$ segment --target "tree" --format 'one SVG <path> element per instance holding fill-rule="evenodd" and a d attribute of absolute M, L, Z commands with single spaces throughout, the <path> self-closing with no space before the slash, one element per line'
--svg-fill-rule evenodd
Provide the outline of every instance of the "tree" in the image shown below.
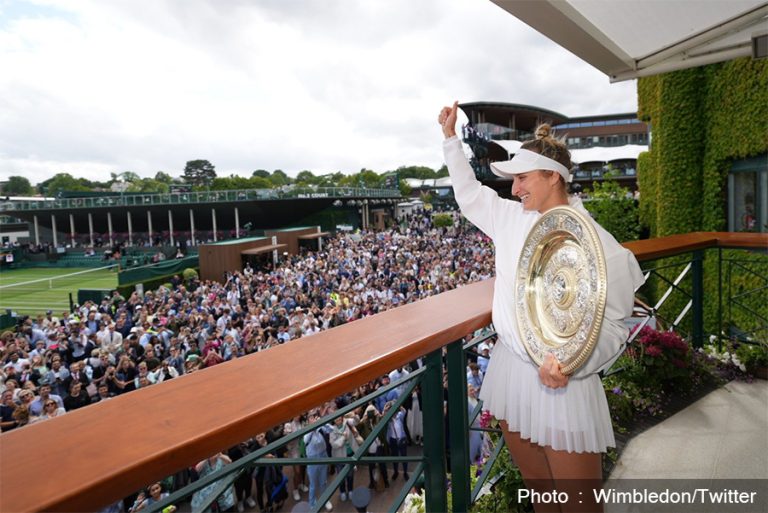
<path fill-rule="evenodd" d="M 162 171 L 158 171 L 153 179 L 159 182 L 164 183 L 169 185 L 173 182 L 173 178 L 168 174 Z"/>
<path fill-rule="evenodd" d="M 454 224 L 453 216 L 449 213 L 436 213 L 432 215 L 432 222 L 435 227 L 452 227 Z"/>
<path fill-rule="evenodd" d="M 407 182 L 405 179 L 401 179 L 399 184 L 399 188 L 400 192 L 403 197 L 410 197 L 410 196 L 412 192 L 412 188 Z"/>
<path fill-rule="evenodd" d="M 360 172 L 352 175 L 343 176 L 339 182 L 338 186 L 349 187 L 379 188 L 381 188 L 382 177 L 374 171 L 363 168 Z"/>
<path fill-rule="evenodd" d="M 273 186 L 278 187 L 290 184 L 291 180 L 286 173 L 279 169 L 274 171 L 269 177 L 270 182 L 272 182 Z"/>
<path fill-rule="evenodd" d="M 20 176 L 10 176 L 7 183 L 3 187 L 3 193 L 7 195 L 27 196 L 33 194 L 34 190 L 27 178 Z"/>
<path fill-rule="evenodd" d="M 139 188 L 138 192 L 149 193 L 165 193 L 169 191 L 169 184 L 159 180 L 151 178 L 146 178 L 138 181 Z"/>
<path fill-rule="evenodd" d="M 587 190 L 590 200 L 584 202 L 584 206 L 592 215 L 594 219 L 620 242 L 635 240 L 639 239 L 640 225 L 637 205 L 629 190 L 619 185 L 613 174 L 610 170 L 604 176 L 605 180 L 601 183 L 595 181 L 592 191 Z"/>
<path fill-rule="evenodd" d="M 272 182 L 266 178 L 258 176 L 252 176 L 249 180 L 249 188 L 256 189 L 271 189 L 273 186 Z"/>
<path fill-rule="evenodd" d="M 253 181 L 254 179 L 263 180 L 256 177 L 244 177 L 232 174 L 228 177 L 219 177 L 214 179 L 210 188 L 213 190 L 235 190 L 242 191 L 254 188 Z"/>
<path fill-rule="evenodd" d="M 378 174 L 374 171 L 367 169 L 362 169 L 358 175 L 358 184 L 364 187 L 369 188 L 377 188 L 381 187 L 382 176 Z"/>
<path fill-rule="evenodd" d="M 218 177 L 214 178 L 208 187 L 212 190 L 233 190 L 234 188 L 232 177 Z"/>
<path fill-rule="evenodd" d="M 141 178 L 137 173 L 130 171 L 124 171 L 119 173 L 112 172 L 110 173 L 111 179 L 106 184 L 105 188 L 109 188 L 112 184 L 120 182 L 128 185 L 121 186 L 127 191 L 138 192 L 141 188 Z"/>
<path fill-rule="evenodd" d="M 90 191 L 93 189 L 89 185 L 90 182 L 84 179 L 76 179 L 68 173 L 58 173 L 51 179 L 38 185 L 44 187 L 43 193 L 48 196 L 54 196 L 63 191 Z"/>
<path fill-rule="evenodd" d="M 267 171 L 262 169 L 257 170 L 253 171 L 252 176 L 254 177 L 258 177 L 266 179 L 269 179 L 270 175 L 271 174 Z"/>
<path fill-rule="evenodd" d="M 319 178 L 315 176 L 310 170 L 305 170 L 298 173 L 296 177 L 295 182 L 300 185 L 313 185 L 318 184 Z"/>
<path fill-rule="evenodd" d="M 184 181 L 193 185 L 193 186 L 206 187 L 210 186 L 217 175 L 216 174 L 214 165 L 206 160 L 195 160 L 187 162 L 184 170 L 183 177 Z"/>
<path fill-rule="evenodd" d="M 325 175 L 321 175 L 318 179 L 317 185 L 321 187 L 337 187 L 342 186 L 342 181 L 345 177 L 344 173 L 338 172 L 334 173 L 330 173 Z"/>
<path fill-rule="evenodd" d="M 415 178 L 423 180 L 426 179 L 433 179 L 440 176 L 431 168 L 424 166 L 401 166 L 396 170 L 397 174 L 400 179 L 407 178 Z M 446 169 L 446 176 L 447 174 L 447 167 Z"/>

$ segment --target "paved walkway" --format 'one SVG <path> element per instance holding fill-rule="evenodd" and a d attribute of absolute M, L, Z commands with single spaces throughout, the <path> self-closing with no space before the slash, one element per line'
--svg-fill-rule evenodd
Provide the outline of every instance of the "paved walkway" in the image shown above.
<path fill-rule="evenodd" d="M 768 381 L 757 380 L 752 383 L 734 381 L 716 390 L 669 418 L 632 439 L 624 449 L 609 479 L 768 479 Z"/>

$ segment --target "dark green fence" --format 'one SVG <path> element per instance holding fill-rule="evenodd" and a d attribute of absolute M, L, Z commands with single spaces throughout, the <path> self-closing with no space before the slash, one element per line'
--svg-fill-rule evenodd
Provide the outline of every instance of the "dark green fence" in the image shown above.
<path fill-rule="evenodd" d="M 197 255 L 186 257 L 182 259 L 166 260 L 157 263 L 139 267 L 127 269 L 120 272 L 118 276 L 118 285 L 122 286 L 153 281 L 161 278 L 170 277 L 176 274 L 180 275 L 185 269 L 190 268 L 195 269 L 199 267 L 199 259 Z"/>

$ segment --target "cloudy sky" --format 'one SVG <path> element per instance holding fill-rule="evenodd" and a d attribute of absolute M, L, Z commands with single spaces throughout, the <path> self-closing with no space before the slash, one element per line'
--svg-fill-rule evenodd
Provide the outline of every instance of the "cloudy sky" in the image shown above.
<path fill-rule="evenodd" d="M 12 175 L 24 175 L 34 184 L 62 171 L 91 179 L 109 179 L 109 172 L 133 171 L 146 178 L 161 170 L 178 177 L 189 159 L 211 160 L 220 176 L 235 174 L 249 176 L 254 169 L 281 169 L 294 176 L 299 171 L 354 173 L 365 167 L 382 173 L 402 165 L 442 166 L 440 134 L 435 120 L 440 107 L 452 101 L 497 101 L 537 105 L 569 116 L 636 111 L 636 82 L 609 84 L 608 78 L 487 0 L 0 0 L 0 181 Z"/>

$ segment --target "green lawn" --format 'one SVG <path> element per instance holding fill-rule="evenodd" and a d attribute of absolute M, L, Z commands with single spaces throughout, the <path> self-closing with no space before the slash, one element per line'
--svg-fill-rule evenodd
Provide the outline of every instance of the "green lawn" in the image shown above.
<path fill-rule="evenodd" d="M 117 287 L 117 272 L 109 269 L 77 274 L 58 279 L 49 279 L 91 270 L 87 268 L 38 268 L 36 269 L 24 269 L 4 270 L 0 271 L 0 312 L 9 309 L 20 314 L 33 315 L 44 313 L 47 309 L 51 309 L 59 315 L 65 310 L 69 309 L 69 292 L 76 303 L 78 289 L 111 289 Z M 43 280 L 35 283 L 12 287 L 5 287 L 12 284 L 34 281 Z"/>

